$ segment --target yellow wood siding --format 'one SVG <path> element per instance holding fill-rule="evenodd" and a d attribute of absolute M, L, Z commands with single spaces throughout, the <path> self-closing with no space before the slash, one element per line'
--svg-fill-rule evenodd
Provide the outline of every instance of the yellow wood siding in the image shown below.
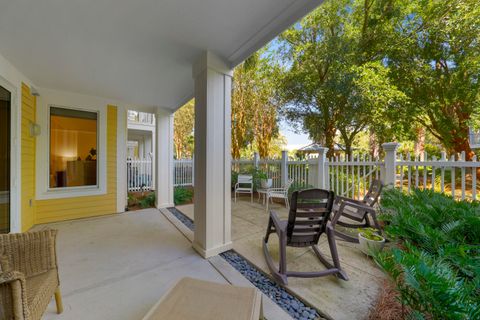
<path fill-rule="evenodd" d="M 35 138 L 30 136 L 30 123 L 35 123 L 36 111 L 36 97 L 32 95 L 28 86 L 22 83 L 21 117 L 21 211 L 22 231 L 25 231 L 31 228 L 35 222 L 35 171 Z"/>
<path fill-rule="evenodd" d="M 80 197 L 48 200 L 40 200 L 36 201 L 36 216 L 35 223 L 38 224 L 59 221 L 111 214 L 116 212 L 117 190 L 116 192 L 117 166 L 117 107 L 108 105 L 107 110 L 107 169 L 107 192 L 105 195 Z"/>

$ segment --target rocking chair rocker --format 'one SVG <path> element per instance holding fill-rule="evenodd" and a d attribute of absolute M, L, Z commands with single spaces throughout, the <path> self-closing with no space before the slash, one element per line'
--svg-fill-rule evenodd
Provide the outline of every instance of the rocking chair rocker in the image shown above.
<path fill-rule="evenodd" d="M 282 285 L 288 285 L 287 276 L 307 278 L 335 275 L 344 280 L 348 280 L 348 276 L 341 268 L 335 241 L 335 223 L 328 222 L 332 209 L 334 197 L 334 192 L 320 189 L 309 189 L 311 190 L 295 191 L 292 195 L 288 221 L 281 221 L 275 211 L 270 211 L 270 217 L 265 237 L 263 240 L 263 249 L 267 264 L 275 280 Z M 294 271 L 287 271 L 286 250 L 286 246 L 295 247 L 311 247 L 319 260 L 328 269 L 321 271 L 302 272 Z M 277 269 L 269 253 L 268 246 L 269 237 L 271 233 L 276 233 L 279 238 L 279 249 L 280 255 L 279 268 Z M 333 265 L 322 255 L 317 245 L 320 237 L 324 233 L 326 233 L 331 255 L 333 261 Z"/>

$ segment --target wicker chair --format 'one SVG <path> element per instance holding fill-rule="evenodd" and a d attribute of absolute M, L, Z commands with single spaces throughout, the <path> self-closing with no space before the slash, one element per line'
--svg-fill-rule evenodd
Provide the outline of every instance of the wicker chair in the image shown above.
<path fill-rule="evenodd" d="M 57 230 L 46 230 L 45 231 L 0 235 L 0 319 L 41 319 L 53 295 L 55 296 L 57 311 L 60 315 L 63 309 L 59 286 L 58 269 L 55 246 Z"/>

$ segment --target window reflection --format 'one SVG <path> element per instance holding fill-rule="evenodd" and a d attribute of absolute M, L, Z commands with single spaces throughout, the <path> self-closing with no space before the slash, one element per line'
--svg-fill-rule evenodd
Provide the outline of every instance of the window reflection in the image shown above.
<path fill-rule="evenodd" d="M 54 107 L 50 107 L 50 188 L 59 188 L 97 185 L 97 113 Z"/>

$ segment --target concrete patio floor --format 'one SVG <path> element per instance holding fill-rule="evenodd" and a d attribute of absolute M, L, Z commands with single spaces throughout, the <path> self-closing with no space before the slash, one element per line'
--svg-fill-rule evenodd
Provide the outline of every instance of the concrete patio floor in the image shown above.
<path fill-rule="evenodd" d="M 333 276 L 307 279 L 289 277 L 289 284 L 287 288 L 314 306 L 333 319 L 338 320 L 364 319 L 368 317 L 369 311 L 376 299 L 385 276 L 372 260 L 368 258 L 356 248 L 355 244 L 342 241 L 336 241 L 342 266 L 349 276 L 349 281 L 340 280 Z M 264 206 L 256 201 L 252 203 L 245 198 L 232 203 L 232 237 L 234 249 L 265 272 L 270 274 L 263 254 L 262 241 L 268 221 L 268 215 Z M 288 270 L 304 271 L 321 270 L 325 267 L 319 262 L 311 249 L 293 248 L 287 248 Z M 278 238 L 272 234 L 269 243 L 270 251 L 274 259 L 278 262 Z M 274 204 L 271 208 L 279 213 L 283 220 L 289 215 L 285 207 L 279 204 Z M 193 205 L 176 206 L 177 208 L 191 218 L 194 219 Z M 330 256 L 326 237 L 324 234 L 320 239 L 319 247 L 325 255 Z"/>
<path fill-rule="evenodd" d="M 36 226 L 34 230 L 49 228 L 58 229 L 57 251 L 62 294 L 65 310 L 63 314 L 57 316 L 53 299 L 46 312 L 43 319 L 63 320 L 68 319 L 141 319 L 171 285 L 184 276 L 188 276 L 223 283 L 228 283 L 208 260 L 204 260 L 193 250 L 189 241 L 155 208 L 103 217 Z"/>

